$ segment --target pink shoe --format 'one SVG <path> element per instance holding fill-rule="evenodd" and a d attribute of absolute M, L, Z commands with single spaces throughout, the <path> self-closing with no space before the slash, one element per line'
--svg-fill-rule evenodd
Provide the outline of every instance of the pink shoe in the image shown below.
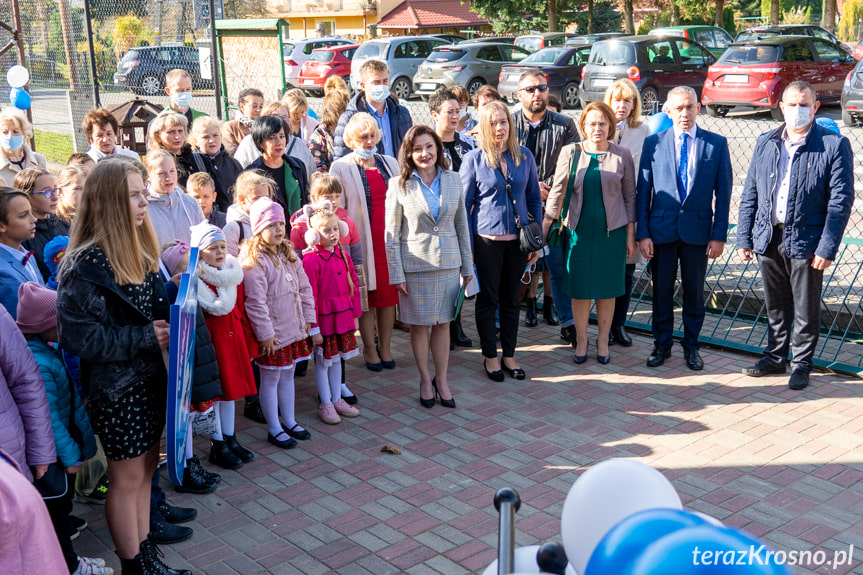
<path fill-rule="evenodd" d="M 341 420 L 332 402 L 328 403 L 319 405 L 319 416 L 323 422 L 329 424 L 334 425 L 340 423 Z"/>
<path fill-rule="evenodd" d="M 336 412 L 341 415 L 347 417 L 357 417 L 360 413 L 358 409 L 348 404 L 345 400 L 341 398 L 333 404 Z"/>

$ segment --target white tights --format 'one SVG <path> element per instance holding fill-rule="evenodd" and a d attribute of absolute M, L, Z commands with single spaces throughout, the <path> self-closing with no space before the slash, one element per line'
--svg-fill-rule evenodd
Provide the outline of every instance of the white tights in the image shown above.
<path fill-rule="evenodd" d="M 341 362 L 333 361 L 329 367 L 325 367 L 323 357 L 317 354 L 315 356 L 315 381 L 320 399 L 321 404 L 325 404 L 335 402 L 341 399 Z"/>
<path fill-rule="evenodd" d="M 279 420 L 279 412 L 289 430 L 298 424 L 295 419 L 295 401 L 294 370 L 293 366 L 288 369 L 270 369 L 262 367 L 260 371 L 261 375 L 261 382 L 259 394 L 259 399 L 262 411 L 267 422 L 268 430 L 273 437 L 277 437 L 280 433 L 284 433 Z M 303 428 L 297 427 L 296 432 Z"/>
<path fill-rule="evenodd" d="M 215 441 L 223 441 L 225 436 L 233 436 L 235 427 L 235 401 L 218 401 L 214 403 L 214 409 L 216 421 L 216 430 L 210 437 Z"/>

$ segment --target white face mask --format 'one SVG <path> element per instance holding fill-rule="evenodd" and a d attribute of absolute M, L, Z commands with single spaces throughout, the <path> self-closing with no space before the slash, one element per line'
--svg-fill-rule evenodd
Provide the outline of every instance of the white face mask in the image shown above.
<path fill-rule="evenodd" d="M 812 107 L 796 106 L 788 106 L 783 110 L 783 114 L 787 127 L 793 130 L 800 130 L 808 126 L 811 122 Z"/>

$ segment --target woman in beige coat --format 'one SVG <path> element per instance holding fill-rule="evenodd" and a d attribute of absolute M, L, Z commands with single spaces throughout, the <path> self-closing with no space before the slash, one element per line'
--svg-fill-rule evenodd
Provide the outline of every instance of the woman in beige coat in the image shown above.
<path fill-rule="evenodd" d="M 43 170 L 47 170 L 46 160 L 44 156 L 32 150 L 26 140 L 33 136 L 33 128 L 22 111 L 8 109 L 0 113 L 0 181 L 11 187 L 14 178 L 17 174 L 27 168 L 39 168 Z"/>

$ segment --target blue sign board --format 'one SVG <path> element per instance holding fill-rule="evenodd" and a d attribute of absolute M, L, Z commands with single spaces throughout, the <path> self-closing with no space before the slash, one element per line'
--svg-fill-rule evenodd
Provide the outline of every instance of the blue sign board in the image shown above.
<path fill-rule="evenodd" d="M 181 485 L 183 478 L 187 436 L 190 414 L 191 390 L 194 365 L 198 275 L 198 247 L 190 250 L 189 264 L 186 272 L 182 274 L 178 295 L 170 311 L 170 338 L 168 368 L 167 427 L 167 460 L 170 479 L 176 485 Z"/>

